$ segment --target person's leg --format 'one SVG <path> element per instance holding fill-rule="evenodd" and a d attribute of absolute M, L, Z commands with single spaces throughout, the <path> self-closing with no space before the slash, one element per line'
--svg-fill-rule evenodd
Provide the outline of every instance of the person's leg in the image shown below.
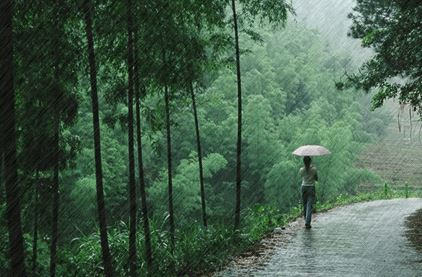
<path fill-rule="evenodd" d="M 302 197 L 303 211 L 303 215 L 306 220 L 306 209 L 307 205 L 305 204 L 307 204 L 306 199 L 306 191 L 304 187 L 302 185 L 301 190 Z"/>
<path fill-rule="evenodd" d="M 315 195 L 314 197 L 315 191 L 316 190 L 312 187 L 308 187 L 306 193 L 306 223 L 305 221 L 306 226 L 311 226 L 312 214 L 312 204 L 313 206 Z"/>

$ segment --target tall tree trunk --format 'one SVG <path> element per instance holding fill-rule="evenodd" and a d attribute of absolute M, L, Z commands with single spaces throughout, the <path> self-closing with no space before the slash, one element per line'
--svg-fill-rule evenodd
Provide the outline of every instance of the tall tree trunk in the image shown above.
<path fill-rule="evenodd" d="M 95 152 L 96 184 L 97 206 L 99 222 L 102 256 L 105 276 L 109 277 L 113 276 L 112 258 L 110 253 L 107 230 L 106 216 L 104 196 L 103 179 L 101 149 L 100 124 L 99 121 L 99 110 L 97 86 L 97 73 L 92 26 L 92 17 L 93 17 L 91 0 L 85 0 L 84 6 L 84 10 L 86 29 L 85 28 L 88 45 L 88 57 L 90 69 L 90 75 L 91 95 L 93 119 L 94 145 Z"/>
<path fill-rule="evenodd" d="M 137 255 L 136 252 L 136 198 L 135 171 L 134 154 L 134 150 L 133 109 L 133 96 L 134 92 L 133 75 L 134 58 L 133 49 L 133 29 L 132 6 L 132 0 L 127 0 L 127 16 L 128 38 L 128 142 L 129 164 L 129 188 L 130 210 L 130 222 L 129 245 L 129 255 L 130 277 L 137 277 L 136 268 Z"/>
<path fill-rule="evenodd" d="M 4 142 L 3 135 L 3 131 L 4 129 L 2 125 L 3 121 L 3 114 L 0 110 L 0 203 L 6 203 L 4 196 L 3 187 L 4 189 L 5 175 L 4 160 L 5 158 L 3 146 L 3 140 Z M 0 99 L 0 109 L 2 108 L 2 99 Z M 0 62 L 0 66 L 2 66 L 1 60 Z M 1 72 L 1 68 L 0 70 L 0 74 L 4 74 Z M 2 97 L 1 94 L 1 90 L 0 93 L 0 97 Z"/>
<path fill-rule="evenodd" d="M 2 140 L 0 144 L 3 149 L 4 157 L 4 167 L 6 199 L 6 214 L 9 239 L 10 276 L 26 276 L 24 257 L 24 251 L 20 212 L 20 189 L 17 172 L 16 149 L 16 133 L 15 110 L 15 95 L 13 83 L 13 52 L 12 29 L 12 8 L 13 4 L 11 0 L 2 0 L 0 3 L 0 101 L 0 115 L 2 123 L 0 132 L 2 135 Z"/>
<path fill-rule="evenodd" d="M 202 154 L 202 150 L 200 138 L 199 124 L 197 112 L 196 101 L 193 85 L 191 82 L 190 86 L 190 90 L 192 101 L 193 111 L 195 123 L 196 138 L 198 157 L 199 168 L 200 186 L 201 197 L 202 211 L 202 215 L 204 227 L 207 227 L 207 219 L 206 210 L 205 193 L 204 182 L 203 173 Z"/>
<path fill-rule="evenodd" d="M 52 231 L 51 235 L 50 256 L 50 276 L 55 276 L 56 270 L 56 255 L 57 251 L 58 231 L 58 222 L 59 200 L 59 130 L 60 126 L 58 113 L 57 108 L 55 108 L 54 123 L 54 144 L 53 148 L 54 154 L 53 184 L 52 186 L 53 194 L 52 219 Z"/>
<path fill-rule="evenodd" d="M 3 192 L 2 188 L 4 187 L 5 174 L 4 176 L 4 160 L 3 145 L 3 141 L 2 134 L 0 134 L 0 145 L 1 143 L 0 150 L 0 199 L 1 203 L 5 203 L 5 200 L 3 196 Z M 4 130 L 2 126 L 1 127 L 2 121 L 1 119 L 0 122 L 0 130 Z M 0 107 L 1 109 L 1 105 Z"/>
<path fill-rule="evenodd" d="M 167 145 L 168 169 L 168 196 L 169 214 L 170 234 L 171 252 L 174 253 L 175 245 L 175 231 L 174 220 L 173 199 L 173 195 L 172 172 L 172 154 L 171 139 L 170 116 L 170 111 L 169 104 L 170 100 L 169 97 L 168 87 L 169 86 L 165 85 L 165 99 L 166 121 Z"/>
<path fill-rule="evenodd" d="M 53 22 L 56 32 L 53 37 L 55 50 L 53 54 L 54 64 L 54 69 L 55 95 L 55 101 L 52 103 L 53 107 L 53 117 L 54 123 L 53 128 L 54 133 L 53 158 L 54 162 L 53 177 L 53 183 L 52 187 L 53 193 L 52 220 L 52 227 L 50 251 L 50 276 L 52 277 L 56 276 L 57 251 L 58 233 L 58 223 L 59 201 L 59 154 L 60 148 L 59 144 L 60 130 L 60 113 L 59 104 L 61 100 L 61 93 L 58 88 L 59 78 L 59 54 L 58 50 L 59 46 L 59 40 L 58 38 L 60 30 L 59 25 L 59 18 L 60 0 L 53 0 L 54 10 L 54 18 Z"/>
<path fill-rule="evenodd" d="M 240 224 L 240 214 L 241 180 L 241 153 L 242 139 L 241 135 L 242 125 L 242 95 L 241 82 L 240 59 L 239 41 L 238 26 L 235 0 L 232 0 L 232 6 L 234 26 L 235 37 L 236 59 L 237 77 L 238 99 L 238 121 L 237 144 L 237 155 L 236 178 L 236 192 L 235 215 L 235 221 L 234 228 L 239 230 Z"/>
<path fill-rule="evenodd" d="M 413 127 L 412 122 L 412 107 L 409 103 L 409 117 L 410 131 L 409 129 L 410 133 L 410 141 L 412 142 Z"/>
<path fill-rule="evenodd" d="M 36 177 L 34 189 L 34 195 L 33 226 L 33 233 L 32 254 L 32 276 L 38 276 L 36 275 L 37 265 L 37 249 L 38 231 L 38 227 L 39 207 L 38 201 L 39 193 L 39 170 L 36 170 Z"/>
<path fill-rule="evenodd" d="M 143 223 L 144 234 L 145 240 L 145 250 L 147 265 L 147 270 L 149 275 L 152 275 L 153 271 L 153 262 L 151 240 L 149 221 L 148 214 L 147 201 L 145 180 L 143 162 L 142 134 L 141 129 L 140 104 L 140 96 L 139 89 L 140 91 L 139 78 L 138 57 L 137 34 L 136 28 L 135 27 L 134 36 L 134 55 L 135 59 L 134 64 L 135 94 L 136 102 L 136 120 L 137 134 L 138 156 L 138 167 L 140 182 L 141 206 L 142 211 Z"/>

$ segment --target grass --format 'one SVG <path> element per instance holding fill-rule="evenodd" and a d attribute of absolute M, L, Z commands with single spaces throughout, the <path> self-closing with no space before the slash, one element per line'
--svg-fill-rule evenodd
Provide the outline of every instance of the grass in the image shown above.
<path fill-rule="evenodd" d="M 325 211 L 331 209 L 335 207 L 340 206 L 361 202 L 379 200 L 388 199 L 401 198 L 422 197 L 421 191 L 411 191 L 408 185 L 399 188 L 391 186 L 386 183 L 382 186 L 379 186 L 375 191 L 371 192 L 359 193 L 355 195 L 347 195 L 341 194 L 334 199 L 331 200 L 324 203 L 317 203 L 316 207 L 318 211 Z"/>
<path fill-rule="evenodd" d="M 177 230 L 177 242 L 175 252 L 171 253 L 169 245 L 168 234 L 165 229 L 155 224 L 151 225 L 154 257 L 155 261 L 154 276 L 189 276 L 208 275 L 227 266 L 230 261 L 243 254 L 257 249 L 262 239 L 271 234 L 276 227 L 283 227 L 295 220 L 302 215 L 301 207 L 294 207 L 287 213 L 283 213 L 276 208 L 264 205 L 258 205 L 245 211 L 242 220 L 242 230 L 235 231 L 231 226 L 223 225 L 204 228 L 198 223 L 192 224 L 185 228 Z M 60 276 L 102 276 L 101 252 L 98 234 L 94 234 L 76 239 L 72 242 L 73 247 L 65 249 L 59 253 L 60 264 L 59 268 Z M 383 199 L 414 197 L 422 197 L 420 191 L 410 191 L 408 185 L 401 189 L 386 185 L 382 185 L 372 192 L 361 193 L 354 195 L 339 195 L 335 198 L 324 203 L 317 203 L 316 208 L 318 212 L 326 211 L 335 207 L 361 202 Z M 127 275 L 127 246 L 128 228 L 124 224 L 118 228 L 109 229 L 109 240 L 114 259 L 114 264 L 117 275 L 122 276 Z M 146 275 L 145 253 L 144 248 L 144 237 L 140 231 L 137 238 L 138 258 L 138 273 Z M 48 262 L 39 265 L 39 272 L 41 277 L 48 272 Z M 40 260 L 48 260 L 48 250 L 46 246 L 40 253 Z M 31 250 L 31 239 L 27 238 L 27 252 Z"/>

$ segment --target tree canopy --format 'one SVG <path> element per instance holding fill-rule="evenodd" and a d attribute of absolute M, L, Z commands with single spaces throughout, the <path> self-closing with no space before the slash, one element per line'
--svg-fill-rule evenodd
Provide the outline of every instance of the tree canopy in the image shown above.
<path fill-rule="evenodd" d="M 351 36 L 362 40 L 362 46 L 374 49 L 375 55 L 361 67 L 358 73 L 350 75 L 348 79 L 354 85 L 367 91 L 377 89 L 373 100 L 374 107 L 380 107 L 387 98 L 396 98 L 402 103 L 409 104 L 422 115 L 422 6 L 419 0 L 398 0 L 388 1 L 378 0 L 374 1 L 368 0 L 358 0 L 353 12 L 348 16 L 354 21 L 350 31 Z"/>

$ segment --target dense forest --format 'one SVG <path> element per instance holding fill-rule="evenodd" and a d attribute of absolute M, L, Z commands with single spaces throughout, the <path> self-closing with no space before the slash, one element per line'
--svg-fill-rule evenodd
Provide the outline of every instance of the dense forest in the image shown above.
<path fill-rule="evenodd" d="M 8 0 L 1 3 L 1 115 L 0 258 L 0 275 L 23 276 L 156 276 L 193 275 L 217 269 L 230 256 L 259 239 L 266 227 L 277 225 L 277 219 L 282 220 L 300 205 L 298 170 L 302 161 L 290 153 L 302 144 L 320 144 L 329 148 L 333 155 L 314 159 L 321 174 L 317 189 L 317 200 L 323 203 L 345 194 L 356 194 L 361 183 L 382 183 L 380 176 L 356 165 L 359 150 L 366 144 L 381 136 L 391 119 L 385 111 L 370 112 L 370 96 L 346 84 L 339 89 L 338 81 L 357 68 L 349 54 L 331 47 L 320 34 L 294 21 L 294 9 L 285 1 L 228 0 L 210 1 L 68 1 L 64 0 L 33 2 Z"/>

